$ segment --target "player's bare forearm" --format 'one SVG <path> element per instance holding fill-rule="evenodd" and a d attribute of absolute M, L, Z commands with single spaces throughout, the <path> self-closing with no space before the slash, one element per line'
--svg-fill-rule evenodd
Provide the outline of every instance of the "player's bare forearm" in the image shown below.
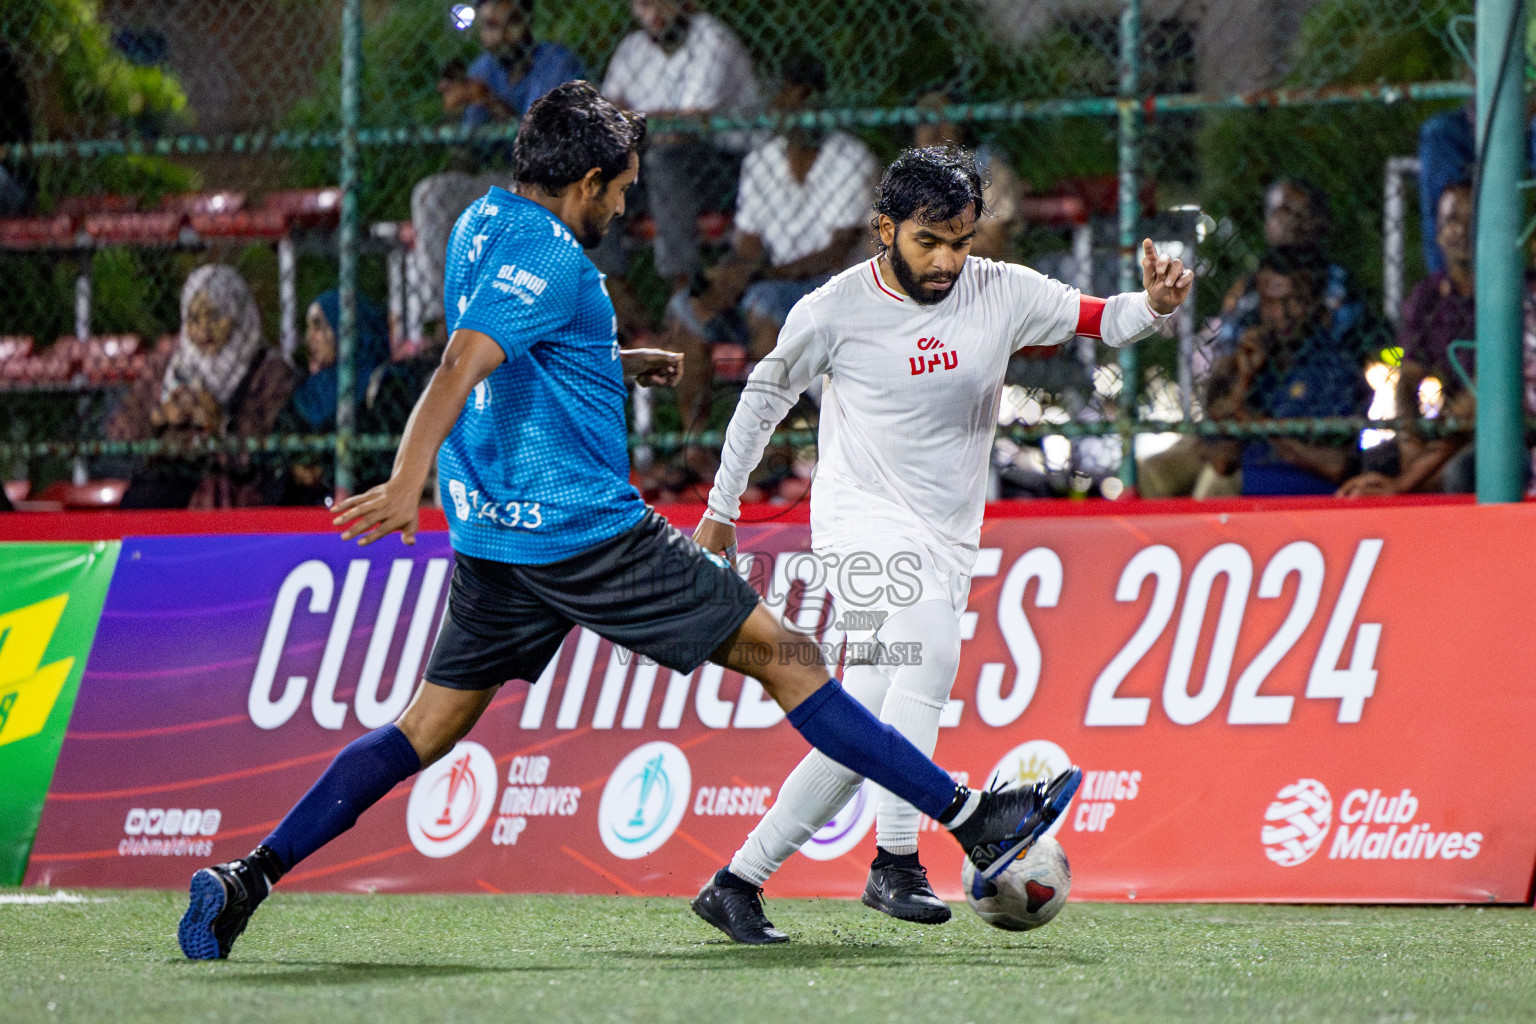
<path fill-rule="evenodd" d="M 1450 459 L 1465 448 L 1472 441 L 1468 435 L 1462 435 L 1437 439 L 1424 446 L 1422 452 L 1405 466 L 1395 483 L 1397 493 L 1411 493 L 1425 487 L 1431 479 L 1437 475 Z"/>
<path fill-rule="evenodd" d="M 1416 431 L 1418 418 L 1421 412 L 1419 393 L 1419 388 L 1428 375 L 1428 369 L 1416 361 L 1404 360 L 1399 367 L 1394 390 L 1398 418 L 1403 421 L 1404 428 L 1410 431 Z"/>
<path fill-rule="evenodd" d="M 675 386 L 682 375 L 684 356 L 680 353 L 659 349 L 636 348 L 621 350 L 620 356 L 626 383 L 638 383 L 642 386 Z"/>
<path fill-rule="evenodd" d="M 1270 445 L 1279 457 L 1295 466 L 1319 476 L 1337 485 L 1344 481 L 1349 465 L 1349 457 L 1347 451 L 1334 446 L 1305 443 L 1289 438 L 1273 438 Z"/>
<path fill-rule="evenodd" d="M 1204 447 L 1206 460 L 1216 472 L 1224 476 L 1229 475 L 1241 465 L 1242 442 L 1226 440 L 1207 440 Z"/>
<path fill-rule="evenodd" d="M 333 525 L 344 526 L 343 541 L 358 538 L 363 546 L 399 529 L 405 543 L 414 543 L 420 494 L 438 451 L 457 420 L 470 394 L 506 357 L 499 345 L 489 336 L 476 331 L 460 330 L 453 333 L 439 366 L 413 410 L 404 429 L 390 479 L 364 493 L 347 499 L 337 506 Z"/>
<path fill-rule="evenodd" d="M 749 276 L 759 268 L 766 261 L 766 249 L 761 237 L 754 233 L 738 231 L 733 237 L 732 247 L 716 265 L 716 270 L 722 272 L 742 272 Z"/>
<path fill-rule="evenodd" d="M 796 280 L 826 274 L 843 268 L 849 252 L 861 236 L 863 228 L 841 228 L 834 231 L 831 242 L 824 248 L 780 267 L 773 268 L 766 276 L 771 278 Z"/>

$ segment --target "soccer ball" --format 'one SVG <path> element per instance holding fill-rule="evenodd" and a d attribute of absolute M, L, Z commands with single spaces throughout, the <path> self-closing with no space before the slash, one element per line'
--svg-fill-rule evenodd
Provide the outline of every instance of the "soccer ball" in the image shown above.
<path fill-rule="evenodd" d="M 1065 853 L 1058 840 L 1045 835 L 990 883 L 981 879 L 984 894 L 978 897 L 973 887 L 977 880 L 975 866 L 967 859 L 962 872 L 962 882 L 967 902 L 981 919 L 997 928 L 1013 931 L 1025 931 L 1038 928 L 1050 922 L 1065 905 L 1071 887 L 1071 870 Z"/>

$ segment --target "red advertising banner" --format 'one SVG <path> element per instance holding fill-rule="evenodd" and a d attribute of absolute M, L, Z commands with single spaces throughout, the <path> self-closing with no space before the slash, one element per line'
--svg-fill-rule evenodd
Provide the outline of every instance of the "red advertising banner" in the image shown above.
<path fill-rule="evenodd" d="M 1075 899 L 1525 902 L 1536 862 L 1536 758 L 1528 752 L 1536 721 L 1536 636 L 1530 628 L 1536 507 L 1335 508 L 1324 510 L 989 519 L 963 625 L 964 654 L 935 759 L 975 784 L 1084 766 L 1086 782 L 1057 833 L 1073 863 Z M 451 556 L 442 533 L 360 550 L 323 535 L 126 538 L 29 867 L 28 884 L 179 886 L 204 861 L 238 856 L 258 842 L 345 743 L 398 713 L 442 613 Z M 305 889 L 550 891 L 688 894 L 729 858 L 807 748 L 755 681 L 710 667 L 682 676 L 577 629 L 536 686 L 507 685 L 477 728 L 449 756 L 394 791 L 349 833 L 295 870 L 283 884 Z M 743 536 L 754 580 L 788 618 L 836 646 L 842 611 L 823 598 L 834 565 L 810 555 L 805 525 L 759 526 Z M 863 792 L 770 882 L 769 894 L 851 896 L 860 893 L 873 844 L 874 801 Z M 942 896 L 959 897 L 959 847 L 937 832 L 923 837 L 924 859 Z"/>

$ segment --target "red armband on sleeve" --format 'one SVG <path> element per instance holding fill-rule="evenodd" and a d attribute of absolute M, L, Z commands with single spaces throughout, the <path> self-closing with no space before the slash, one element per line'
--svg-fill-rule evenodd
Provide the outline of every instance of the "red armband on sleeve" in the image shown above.
<path fill-rule="evenodd" d="M 1080 295 L 1080 310 L 1076 330 L 1077 335 L 1098 338 L 1102 337 L 1101 323 L 1107 300 L 1087 295 Z"/>

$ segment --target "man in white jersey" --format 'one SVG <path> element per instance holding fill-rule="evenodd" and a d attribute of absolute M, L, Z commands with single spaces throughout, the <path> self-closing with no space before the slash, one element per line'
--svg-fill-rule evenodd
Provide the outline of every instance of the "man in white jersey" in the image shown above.
<path fill-rule="evenodd" d="M 874 628 L 847 630 L 846 691 L 930 755 L 960 660 L 960 632 L 984 511 L 988 464 L 1004 374 L 1010 355 L 1022 347 L 1058 345 L 1081 333 L 1121 347 L 1150 336 L 1187 296 L 1194 274 L 1144 241 L 1143 291 L 1099 300 L 1023 266 L 967 257 L 982 207 L 982 184 L 972 153 L 953 146 L 905 151 L 884 173 L 874 207 L 880 255 L 840 274 L 793 306 L 772 354 L 755 369 L 729 426 L 709 506 L 694 538 L 707 550 L 733 552 L 739 500 L 771 434 L 806 386 L 824 374 L 817 473 L 811 494 L 812 539 L 840 614 Z M 864 779 L 814 750 L 789 775 L 775 803 L 729 863 L 706 884 L 693 904 L 696 913 L 738 941 L 756 944 L 788 940 L 762 912 L 760 892 L 767 878 L 851 799 Z M 949 908 L 933 894 L 917 855 L 919 812 L 886 792 L 877 811 L 877 853 L 862 902 L 901 920 L 938 924 L 950 918 Z"/>

